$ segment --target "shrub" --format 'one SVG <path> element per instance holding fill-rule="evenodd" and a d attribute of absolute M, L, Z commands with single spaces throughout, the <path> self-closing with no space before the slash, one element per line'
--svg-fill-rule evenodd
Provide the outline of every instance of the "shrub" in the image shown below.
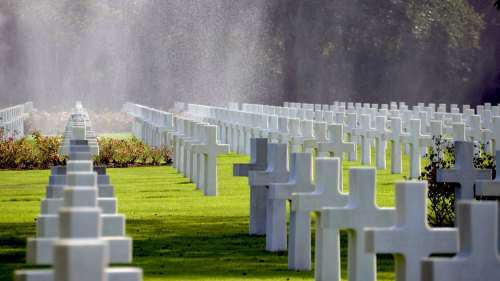
<path fill-rule="evenodd" d="M 436 181 L 437 169 L 448 169 L 453 168 L 455 157 L 454 144 L 441 136 L 437 138 L 433 137 L 435 144 L 435 148 L 431 148 L 428 155 L 429 163 L 423 170 L 418 180 L 426 180 L 428 183 L 428 197 L 429 201 L 428 210 L 428 221 L 431 226 L 440 227 L 450 227 L 454 226 L 454 222 L 455 216 L 454 212 L 455 206 L 455 188 L 459 185 L 455 183 L 445 183 Z M 493 162 L 494 158 L 491 154 L 485 153 L 481 156 L 475 152 L 473 159 L 474 167 L 484 169 L 494 169 L 495 166 Z M 478 148 L 475 143 L 476 149 Z"/>
<path fill-rule="evenodd" d="M 133 136 L 131 140 L 120 140 L 109 138 L 105 138 L 103 139 L 97 138 L 99 149 L 99 156 L 94 156 L 94 161 L 95 165 L 104 165 L 110 167 L 148 166 L 171 165 L 172 161 L 171 155 L 173 150 L 169 148 L 165 145 L 163 145 L 158 148 L 148 146 L 142 141 Z"/>
<path fill-rule="evenodd" d="M 62 140 L 61 136 L 42 136 L 39 131 L 35 131 L 31 137 L 24 136 L 17 140 L 11 137 L 4 140 L 2 130 L 0 127 L 0 169 L 14 170 L 25 169 L 47 169 L 52 166 L 65 165 L 68 157 L 63 157 L 58 154 L 60 144 Z M 99 155 L 93 157 L 94 165 L 111 167 L 152 166 L 165 165 L 172 165 L 171 155 L 173 150 L 164 145 L 157 148 L 148 146 L 143 142 L 134 137 L 129 140 L 120 140 L 109 138 L 97 139 L 99 147 Z"/>

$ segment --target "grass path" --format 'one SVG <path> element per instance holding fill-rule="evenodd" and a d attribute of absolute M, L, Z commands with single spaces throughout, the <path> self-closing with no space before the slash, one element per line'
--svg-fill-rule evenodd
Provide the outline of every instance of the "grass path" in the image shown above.
<path fill-rule="evenodd" d="M 249 157 L 232 154 L 219 156 L 218 163 L 219 197 L 204 197 L 202 191 L 195 190 L 195 185 L 190 183 L 171 167 L 145 167 L 121 169 L 108 169 L 118 202 L 119 212 L 127 217 L 127 235 L 134 239 L 133 265 L 143 267 L 145 281 L 162 280 L 314 280 L 313 272 L 287 271 L 287 252 L 269 253 L 265 251 L 265 237 L 248 237 L 248 218 L 249 190 L 246 177 L 232 177 L 232 164 L 249 162 Z M 36 231 L 36 217 L 40 212 L 40 199 L 45 198 L 45 190 L 50 171 L 0 171 L 0 280 L 12 280 L 13 270 L 33 267 L 25 264 L 26 238 L 34 236 Z M 394 181 L 401 180 L 402 175 L 390 175 L 390 162 L 387 170 L 377 172 L 377 206 L 394 206 Z M 390 255 L 378 256 L 378 280 L 394 280 L 393 260 Z M 342 277 L 346 279 L 346 236 L 343 232 L 341 237 L 343 270 Z M 348 167 L 359 166 L 359 162 L 349 163 L 344 160 L 344 191 L 348 184 Z M 404 166 L 403 170 L 407 175 L 408 167 Z M 402 163 L 408 163 L 406 155 Z"/>

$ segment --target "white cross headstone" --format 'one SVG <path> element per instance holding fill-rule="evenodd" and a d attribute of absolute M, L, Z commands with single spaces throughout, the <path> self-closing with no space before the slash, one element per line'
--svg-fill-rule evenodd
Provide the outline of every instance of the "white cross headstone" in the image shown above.
<path fill-rule="evenodd" d="M 480 180 L 476 181 L 475 188 L 475 196 L 486 196 L 490 198 L 495 198 L 499 203 L 500 201 L 500 167 L 496 164 L 496 176 L 494 180 Z M 497 159 L 500 159 L 500 150 L 496 150 L 496 163 L 498 163 L 500 163 Z M 498 237 L 500 242 L 500 223 L 498 225 L 499 228 L 498 231 L 499 236 Z M 500 207 L 499 209 L 499 221 L 500 219 Z M 500 243 L 498 242 L 499 249 L 500 253 Z"/>
<path fill-rule="evenodd" d="M 453 138 L 455 142 L 458 141 L 466 141 L 465 132 L 465 123 L 454 123 L 453 125 L 452 123 Z"/>
<path fill-rule="evenodd" d="M 287 144 L 268 144 L 268 163 L 266 171 L 249 171 L 249 186 L 264 186 L 269 187 L 270 184 L 275 183 L 285 183 L 289 181 L 288 161 Z M 268 200 L 267 204 L 266 227 L 266 250 L 271 252 L 276 251 L 283 251 L 287 249 L 286 224 L 287 217 L 286 208 L 286 200 Z M 282 225 L 286 225 L 283 231 Z M 266 187 L 266 193 L 268 190 Z"/>
<path fill-rule="evenodd" d="M 322 208 L 322 223 L 324 228 L 334 229 L 337 236 L 340 229 L 347 229 L 348 235 L 348 280 L 353 281 L 374 281 L 376 278 L 376 256 L 372 253 L 368 253 L 364 252 L 365 244 L 363 233 L 363 229 L 369 227 L 389 227 L 393 225 L 395 221 L 395 212 L 393 208 L 378 208 L 375 204 L 376 168 L 351 168 L 349 171 L 349 201 L 345 207 Z M 340 264 L 333 264 L 333 261 L 337 261 L 340 253 L 323 253 L 326 259 L 328 264 L 335 268 L 334 272 L 340 272 Z M 328 280 L 334 281 L 339 280 L 340 274 L 333 276 L 328 276 Z M 337 258 L 329 258 L 335 254 Z"/>
<path fill-rule="evenodd" d="M 487 140 L 491 140 L 492 142 L 492 151 L 500 150 L 500 145 L 496 145 L 500 143 L 500 117 L 498 116 L 493 116 L 492 119 L 492 127 L 490 131 L 486 132 L 485 133 L 484 139 Z"/>
<path fill-rule="evenodd" d="M 339 124 L 328 125 L 328 129 L 330 140 L 330 142 L 324 143 L 318 143 L 318 152 L 322 153 L 325 152 L 329 154 L 334 157 L 339 157 L 341 160 L 344 159 L 345 152 L 351 152 L 355 151 L 355 143 L 351 142 L 344 142 L 343 126 Z M 340 186 L 343 186 L 343 180 L 344 179 L 340 178 Z M 340 169 L 342 172 L 342 161 L 340 163 Z"/>
<path fill-rule="evenodd" d="M 361 139 L 361 165 L 370 165 L 371 163 L 371 154 L 369 132 L 373 130 L 370 126 L 370 115 L 365 114 L 361 114 L 360 117 L 360 124 L 359 128 L 354 129 L 354 135 L 360 137 Z"/>
<path fill-rule="evenodd" d="M 180 139 L 183 136 L 184 132 L 184 118 L 177 118 L 176 131 L 170 134 L 172 139 L 174 143 L 174 150 L 175 156 L 173 160 L 173 166 L 179 170 L 180 163 L 182 163 L 181 160 L 182 156 L 181 152 Z"/>
<path fill-rule="evenodd" d="M 204 196 L 217 196 L 217 154 L 229 154 L 229 145 L 223 144 L 219 144 L 217 140 L 217 126 L 209 125 L 205 126 L 206 142 L 203 144 L 192 145 L 192 149 L 194 153 L 200 153 L 205 155 L 204 164 Z"/>
<path fill-rule="evenodd" d="M 432 150 L 437 151 L 438 149 L 436 142 L 436 140 L 439 140 L 440 138 L 444 138 L 444 136 L 442 130 L 442 122 L 440 121 L 439 121 L 434 120 L 430 121 L 430 130 L 429 128 L 430 135 L 428 136 L 423 136 L 420 141 L 420 146 L 425 149 L 424 152 L 425 152 L 423 156 L 427 155 L 427 149 L 429 146 Z M 443 159 L 443 152 L 440 148 L 439 159 Z M 441 148 L 442 148 L 444 144 L 442 142 L 441 144 Z"/>
<path fill-rule="evenodd" d="M 427 183 L 423 181 L 415 182 L 406 181 L 395 183 L 396 209 L 396 223 L 390 228 L 371 228 L 365 229 L 365 250 L 370 253 L 390 253 L 394 255 L 395 259 L 395 281 L 421 281 L 420 273 L 421 273 L 420 263 L 421 259 L 426 258 L 433 254 L 455 253 L 457 249 L 457 232 L 455 228 L 429 228 L 427 221 Z"/>
<path fill-rule="evenodd" d="M 470 126 L 466 131 L 466 136 L 468 140 L 473 141 L 477 144 L 480 145 L 484 143 L 484 134 L 489 130 L 486 130 L 482 129 L 481 124 L 481 116 L 479 115 L 473 115 L 471 116 L 470 117 Z M 481 155 L 481 149 L 479 146 L 478 148 L 474 150 Z"/>
<path fill-rule="evenodd" d="M 198 174 L 197 169 L 198 165 L 197 160 L 197 154 L 192 151 L 192 146 L 196 144 L 200 144 L 202 141 L 202 136 L 204 128 L 203 124 L 197 122 L 193 122 L 191 126 L 192 126 L 192 136 L 191 140 L 185 141 L 185 154 L 187 155 L 187 159 L 186 172 L 188 175 L 190 182 L 196 183 L 198 180 Z"/>
<path fill-rule="evenodd" d="M 184 177 L 190 178 L 191 171 L 190 170 L 192 164 L 191 163 L 191 148 L 189 144 L 189 143 L 198 141 L 194 138 L 195 136 L 195 132 L 196 122 L 192 120 L 187 120 L 187 126 L 186 135 L 185 137 L 180 139 L 181 143 L 182 155 L 183 153 L 182 167 L 183 168 L 179 170 L 184 174 Z"/>
<path fill-rule="evenodd" d="M 312 179 L 312 154 L 304 152 L 300 153 L 291 153 L 290 172 L 290 180 L 286 183 L 272 183 L 269 187 L 268 201 L 292 200 L 292 192 L 312 192 L 315 186 L 311 183 Z M 292 211 L 290 213 L 290 234 L 288 260 L 288 268 L 291 270 L 310 270 L 311 266 L 311 253 L 310 249 L 311 245 L 310 228 L 310 211 Z M 286 224 L 283 229 L 286 233 Z"/>
<path fill-rule="evenodd" d="M 249 233 L 251 235 L 265 235 L 266 231 L 267 200 L 267 193 L 266 186 L 250 186 L 250 210 Z M 265 171 L 267 168 L 267 150 L 268 144 L 267 139 L 261 138 L 251 138 L 251 158 L 249 164 L 234 164 L 233 169 L 233 176 L 248 176 L 250 171 Z"/>
<path fill-rule="evenodd" d="M 399 137 L 401 138 L 401 142 L 406 143 L 410 145 L 410 166 L 409 177 L 412 179 L 417 179 L 420 175 L 420 170 L 421 156 L 420 154 L 421 140 L 423 136 L 421 133 L 420 120 L 418 119 L 410 119 L 410 125 L 409 134 Z"/>
<path fill-rule="evenodd" d="M 402 119 L 398 117 L 392 117 L 391 120 L 391 131 L 384 134 L 382 139 L 387 141 L 391 141 L 391 174 L 402 174 L 402 157 L 401 140 L 401 136 L 403 136 L 402 127 Z"/>
<path fill-rule="evenodd" d="M 199 141 L 200 142 L 191 144 L 191 152 L 193 155 L 194 163 L 196 163 L 196 167 L 193 166 L 193 168 L 195 175 L 194 181 L 196 182 L 196 190 L 204 190 L 205 186 L 205 177 L 204 179 L 205 171 L 205 155 L 201 153 L 195 153 L 192 147 L 193 145 L 206 143 L 208 137 L 205 132 L 205 127 L 209 124 L 203 123 L 199 123 L 195 126 L 197 126 L 197 130 Z"/>
<path fill-rule="evenodd" d="M 347 141 L 349 142 L 353 142 L 357 144 L 356 138 L 354 136 L 354 132 L 357 127 L 357 115 L 354 113 L 348 113 L 347 116 L 347 124 L 345 127 L 345 132 L 347 135 Z M 357 160 L 357 145 L 355 145 L 354 148 L 354 152 L 348 152 L 348 161 L 352 162 L 356 162 Z"/>
<path fill-rule="evenodd" d="M 120 262 L 125 263 L 131 261 L 132 241 L 127 237 L 118 237 L 124 235 L 124 217 L 117 215 L 103 215 L 105 208 L 100 208 L 98 184 L 98 174 L 93 171 L 90 149 L 86 140 L 71 140 L 69 158 L 67 169 L 67 185 L 63 192 L 63 203 L 52 218 L 56 220 L 53 226 L 56 230 L 54 235 L 45 236 L 41 239 L 33 238 L 28 239 L 28 262 L 34 261 L 39 264 L 54 264 L 54 269 L 39 271 L 23 270 L 15 272 L 16 280 L 84 281 L 89 280 L 115 280 L 118 273 L 124 280 L 138 281 L 142 279 L 142 270 L 138 268 L 116 268 L 110 271 L 106 266 L 111 262 Z"/>
<path fill-rule="evenodd" d="M 437 172 L 436 178 L 438 182 L 457 183 L 461 186 L 455 188 L 455 201 L 464 200 L 472 200 L 474 197 L 474 185 L 477 180 L 491 180 L 492 174 L 491 170 L 487 169 L 476 169 L 473 165 L 473 143 L 469 142 L 455 141 L 455 163 L 453 169 L 437 169 L 436 174 Z"/>
<path fill-rule="evenodd" d="M 315 135 L 313 139 L 305 139 L 303 145 L 305 152 L 311 152 L 315 149 L 315 156 L 318 157 L 324 157 L 328 155 L 328 153 L 326 152 L 318 152 L 318 143 L 328 142 L 328 139 L 326 135 L 327 133 L 327 123 L 325 122 L 314 122 L 314 129 Z"/>
<path fill-rule="evenodd" d="M 383 139 L 384 134 L 387 134 L 388 132 L 386 128 L 386 116 L 377 116 L 375 121 L 375 130 L 368 131 L 368 137 L 374 139 L 375 139 L 375 146 L 376 166 L 377 170 L 386 170 L 386 149 L 387 147 L 386 140 Z"/>
<path fill-rule="evenodd" d="M 299 118 L 290 118 L 289 121 L 289 127 L 290 129 L 289 134 L 290 132 L 289 139 L 289 145 L 290 153 L 295 152 L 300 152 L 300 149 L 302 145 L 302 138 L 300 132 L 300 125 L 301 123 Z"/>
<path fill-rule="evenodd" d="M 457 209 L 459 215 L 458 228 L 458 252 L 456 256 L 452 258 L 431 258 L 425 259 L 421 262 L 422 270 L 422 280 L 431 281 L 457 281 L 486 280 L 490 281 L 499 280 L 500 276 L 500 256 L 498 252 L 497 239 L 498 220 L 497 216 L 498 212 L 498 206 L 496 202 L 480 202 L 464 201 L 458 203 Z"/>
<path fill-rule="evenodd" d="M 314 212 L 316 217 L 315 246 L 315 281 L 324 281 L 329 280 L 328 277 L 338 273 L 332 271 L 333 267 L 327 261 L 324 257 L 325 253 L 339 252 L 339 243 L 338 236 L 335 232 L 335 230 L 322 228 L 321 209 L 325 207 L 342 207 L 346 205 L 348 198 L 347 194 L 342 193 L 340 182 L 342 175 L 340 168 L 341 159 L 336 158 L 316 158 L 315 163 L 315 190 L 310 193 L 292 193 L 291 211 L 303 211 Z M 336 265 L 340 262 L 336 260 L 328 260 L 328 261 Z M 332 259 L 338 258 L 338 256 L 331 256 Z"/>

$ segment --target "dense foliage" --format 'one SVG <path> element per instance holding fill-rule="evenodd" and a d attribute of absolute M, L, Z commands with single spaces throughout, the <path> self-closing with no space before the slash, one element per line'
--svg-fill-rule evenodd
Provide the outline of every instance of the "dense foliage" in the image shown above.
<path fill-rule="evenodd" d="M 59 99 L 62 94 L 81 99 L 90 108 L 119 108 L 125 99 L 156 107 L 169 107 L 176 100 L 219 105 L 230 100 L 276 104 L 284 100 L 323 103 L 339 100 L 384 103 L 403 100 L 409 103 L 426 102 L 482 103 L 481 96 L 490 90 L 493 99 L 500 67 L 494 59 L 500 52 L 498 15 L 490 0 L 419 0 L 411 1 L 393 0 L 341 1 L 313 0 L 198 1 L 188 0 L 90 1 L 78 0 L 0 1 L 0 33 L 5 44 L 0 50 L 0 67 L 5 70 L 0 76 L 5 91 L 17 93 L 0 97 L 1 104 L 14 103 L 14 99 L 32 99 L 35 88 L 36 106 L 42 107 L 55 106 L 54 101 L 71 106 L 74 98 Z"/>
<path fill-rule="evenodd" d="M 0 169 L 7 170 L 36 169 L 48 169 L 52 166 L 65 165 L 68 157 L 64 157 L 58 154 L 61 141 L 61 136 L 43 136 L 36 130 L 31 137 L 24 136 L 17 140 L 11 137 L 4 140 L 2 136 L 4 132 L 0 131 Z M 94 166 L 119 167 L 171 165 L 172 161 L 171 154 L 173 150 L 164 145 L 156 148 L 148 146 L 143 142 L 134 137 L 129 140 L 120 140 L 109 138 L 98 139 L 99 148 L 100 152 L 98 156 L 94 156 Z"/>
<path fill-rule="evenodd" d="M 61 138 L 60 136 L 54 137 L 42 137 L 37 131 L 33 135 L 33 140 L 25 136 L 15 141 L 11 136 L 4 140 L 2 128 L 0 130 L 0 169 L 47 169 L 53 166 L 65 164 L 66 159 L 58 154 Z"/>
<path fill-rule="evenodd" d="M 119 140 L 111 138 L 102 138 L 104 139 L 97 138 L 99 146 L 99 156 L 94 157 L 94 165 L 113 167 L 147 166 L 168 165 L 172 164 L 172 159 L 171 157 L 173 149 L 168 147 L 164 144 L 159 147 L 152 147 L 145 145 L 146 144 L 135 137 L 129 140 Z"/>
<path fill-rule="evenodd" d="M 428 183 L 428 197 L 429 201 L 428 210 L 428 221 L 430 225 L 439 227 L 446 226 L 453 227 L 455 218 L 454 209 L 455 211 L 455 188 L 459 184 L 451 183 L 436 182 L 437 169 L 448 169 L 453 168 L 455 159 L 454 143 L 442 137 L 434 138 L 435 144 L 434 148 L 430 149 L 430 153 L 428 154 L 429 164 L 422 170 L 419 180 L 426 180 Z M 480 169 L 492 169 L 494 174 L 495 170 L 494 157 L 488 153 L 475 153 L 473 157 L 474 167 Z M 475 143 L 475 152 L 480 149 Z"/>

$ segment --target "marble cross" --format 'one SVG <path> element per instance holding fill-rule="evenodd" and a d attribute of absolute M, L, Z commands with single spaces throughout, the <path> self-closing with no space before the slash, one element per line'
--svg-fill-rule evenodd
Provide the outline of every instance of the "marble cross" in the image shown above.
<path fill-rule="evenodd" d="M 410 163 L 409 170 L 410 168 L 409 175 L 410 179 L 417 179 L 420 175 L 420 170 L 421 156 L 420 154 L 421 140 L 423 136 L 421 133 L 421 128 L 420 124 L 421 120 L 417 119 L 411 119 L 410 121 L 409 134 L 400 137 L 402 143 L 406 143 L 410 145 Z"/>
<path fill-rule="evenodd" d="M 330 154 L 331 156 L 338 157 L 342 160 L 344 156 L 345 152 L 351 152 L 355 151 L 355 143 L 351 142 L 344 142 L 343 125 L 337 124 L 328 125 L 328 129 L 330 140 L 330 142 L 324 143 L 318 143 L 318 152 L 321 153 L 325 152 Z M 340 177 L 340 186 L 343 186 L 343 181 Z M 340 163 L 340 169 L 342 172 L 342 161 Z"/>
<path fill-rule="evenodd" d="M 266 187 L 266 192 L 267 194 L 269 185 L 273 183 L 285 183 L 289 181 L 290 174 L 288 168 L 288 161 L 287 144 L 268 144 L 268 160 L 267 169 L 264 171 L 249 171 L 249 186 Z M 271 252 L 276 251 L 285 251 L 287 248 L 287 243 L 286 222 L 287 218 L 286 205 L 286 200 L 272 200 L 272 203 L 268 200 L 267 204 L 266 227 L 266 250 Z M 285 230 L 281 227 L 276 227 L 285 224 Z"/>
<path fill-rule="evenodd" d="M 225 144 L 219 144 L 217 140 L 217 126 L 211 125 L 205 126 L 206 142 L 203 144 L 192 145 L 192 149 L 194 153 L 200 153 L 205 155 L 204 164 L 204 196 L 217 196 L 217 154 L 229 154 L 229 145 Z"/>
<path fill-rule="evenodd" d="M 473 165 L 473 142 L 469 142 L 455 141 L 455 163 L 453 169 L 437 169 L 437 182 L 457 183 L 461 186 L 455 188 L 455 201 L 464 200 L 472 200 L 474 197 L 474 185 L 477 180 L 491 180 L 492 175 L 492 171 L 488 169 L 476 169 Z"/>
<path fill-rule="evenodd" d="M 349 171 L 349 200 L 346 206 L 342 208 L 338 207 L 330 207 L 322 209 L 322 226 L 329 229 L 333 229 L 338 236 L 339 229 L 347 229 L 348 235 L 348 280 L 353 281 L 376 281 L 376 254 L 364 252 L 365 244 L 363 233 L 363 229 L 369 227 L 389 227 L 395 224 L 395 210 L 392 208 L 378 208 L 375 204 L 376 168 L 351 168 Z M 339 260 L 340 252 L 332 252 L 330 253 L 324 253 L 325 262 L 334 268 L 335 275 L 328 276 L 328 280 L 335 281 L 340 279 L 340 263 L 332 263 Z"/>
<path fill-rule="evenodd" d="M 270 205 L 274 205 L 275 201 L 292 200 L 292 192 L 312 192 L 315 186 L 311 183 L 312 179 L 312 153 L 300 152 L 298 153 L 291 153 L 290 170 L 290 180 L 286 183 L 274 183 L 269 186 L 268 201 Z M 291 270 L 311 270 L 311 248 L 310 225 L 311 227 L 310 211 L 295 211 L 293 209 L 290 213 L 290 235 L 288 253 L 288 268 Z M 282 227 L 286 233 L 286 222 L 277 226 L 269 225 L 278 232 L 283 231 L 276 228 Z M 270 213 L 270 218 L 274 215 Z"/>
<path fill-rule="evenodd" d="M 366 114 L 361 114 L 360 117 L 360 125 L 359 127 L 354 129 L 353 135 L 361 138 L 361 165 L 370 165 L 371 163 L 371 148 L 369 135 L 369 131 L 373 131 L 373 130 L 370 126 L 370 115 Z"/>
<path fill-rule="evenodd" d="M 475 196 L 486 196 L 493 199 L 494 197 L 499 203 L 500 201 L 500 167 L 496 164 L 496 176 L 494 180 L 480 180 L 476 181 L 475 188 Z M 498 159 L 500 159 L 500 150 L 497 150 L 495 160 L 496 158 L 496 163 L 499 163 Z M 498 225 L 499 243 L 498 242 L 499 251 L 500 253 L 500 222 Z M 500 213 L 499 214 L 499 221 L 500 219 Z M 500 209 L 499 207 L 499 213 Z"/>
<path fill-rule="evenodd" d="M 266 231 L 267 198 L 267 193 L 266 186 L 250 186 L 250 209 L 249 232 L 250 235 L 265 235 Z M 268 140 L 264 138 L 251 138 L 251 158 L 249 164 L 233 164 L 233 176 L 248 176 L 250 171 L 265 171 L 267 168 L 267 156 Z"/>
<path fill-rule="evenodd" d="M 316 158 L 315 163 L 315 188 L 313 192 L 307 193 L 292 193 L 291 211 L 303 211 L 314 212 L 316 219 L 315 242 L 315 281 L 327 281 L 329 276 L 337 274 L 329 262 L 334 264 L 338 264 L 339 260 L 328 260 L 324 257 L 325 253 L 339 252 L 339 238 L 335 230 L 322 227 L 322 222 L 321 209 L 325 207 L 342 207 L 346 205 L 348 201 L 348 196 L 342 192 L 342 188 L 340 184 L 340 179 L 342 178 L 341 161 L 338 157 L 332 158 Z M 333 255 L 330 259 L 335 259 L 339 256 Z"/>
<path fill-rule="evenodd" d="M 475 202 L 466 200 L 458 203 L 457 210 L 459 215 L 458 228 L 458 251 L 456 256 L 452 258 L 429 258 L 421 261 L 422 271 L 422 280 L 431 281 L 469 281 L 474 280 L 481 281 L 486 280 L 490 281 L 499 280 L 500 276 L 500 256 L 498 252 L 497 242 L 498 206 L 497 202 Z"/>
<path fill-rule="evenodd" d="M 430 228 L 427 223 L 427 183 L 423 181 L 412 182 L 408 181 L 405 182 L 399 182 L 395 184 L 396 205 L 396 223 L 390 228 L 369 228 L 365 229 L 365 250 L 370 253 L 393 253 L 395 260 L 395 281 L 421 281 L 421 270 L 420 263 L 421 259 L 429 257 L 432 254 L 455 253 L 457 249 L 457 232 L 455 228 Z"/>
<path fill-rule="evenodd" d="M 382 140 L 391 141 L 391 174 L 402 174 L 402 155 L 401 142 L 401 138 L 404 134 L 402 131 L 402 119 L 399 117 L 393 117 L 391 120 L 391 131 L 383 134 Z"/>
<path fill-rule="evenodd" d="M 376 116 L 375 123 L 375 130 L 368 131 L 368 137 L 375 140 L 375 148 L 376 166 L 377 170 L 386 170 L 386 151 L 387 145 L 386 140 L 383 139 L 384 134 L 388 133 L 386 126 L 386 116 Z"/>

